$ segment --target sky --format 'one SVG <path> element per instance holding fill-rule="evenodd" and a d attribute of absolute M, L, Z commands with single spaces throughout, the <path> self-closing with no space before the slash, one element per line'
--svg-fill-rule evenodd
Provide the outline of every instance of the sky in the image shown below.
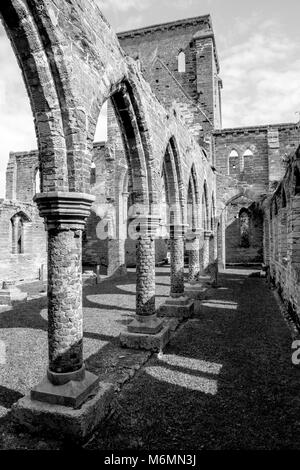
<path fill-rule="evenodd" d="M 112 26 L 117 32 L 211 13 L 220 64 L 220 76 L 223 82 L 222 103 L 223 127 L 229 127 L 298 121 L 300 116 L 300 30 L 299 26 L 300 10 L 300 0 L 146 0 L 95 0 Z M 31 150 L 37 147 L 32 115 L 22 77 L 10 44 L 0 23 L 0 134 L 1 138 L 0 157 L 0 198 L 5 196 L 5 174 L 9 151 Z M 98 122 L 95 140 L 102 140 L 106 138 L 105 109 Z"/>

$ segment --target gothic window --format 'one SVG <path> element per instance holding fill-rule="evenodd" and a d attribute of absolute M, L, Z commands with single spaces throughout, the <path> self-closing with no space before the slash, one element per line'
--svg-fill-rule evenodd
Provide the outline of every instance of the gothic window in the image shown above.
<path fill-rule="evenodd" d="M 181 51 L 178 56 L 178 72 L 181 73 L 186 72 L 186 60 L 185 53 L 182 51 Z"/>
<path fill-rule="evenodd" d="M 231 175 L 237 175 L 239 172 L 239 156 L 236 150 L 232 150 L 229 155 L 228 164 L 228 174 Z"/>
<path fill-rule="evenodd" d="M 249 248 L 250 244 L 250 218 L 249 213 L 247 209 L 243 208 L 240 212 L 239 217 L 240 238 L 240 246 L 244 248 Z"/>
<path fill-rule="evenodd" d="M 25 230 L 26 223 L 30 221 L 29 220 L 23 213 L 20 213 L 16 214 L 11 218 L 12 248 L 11 252 L 14 254 L 24 254 Z"/>
<path fill-rule="evenodd" d="M 244 153 L 242 159 L 242 166 L 241 170 L 244 171 L 248 172 L 247 171 L 252 164 L 253 154 L 251 150 L 249 149 L 247 149 Z"/>

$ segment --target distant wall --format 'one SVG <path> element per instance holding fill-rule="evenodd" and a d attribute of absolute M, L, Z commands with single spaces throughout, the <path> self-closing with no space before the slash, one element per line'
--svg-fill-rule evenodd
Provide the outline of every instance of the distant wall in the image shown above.
<path fill-rule="evenodd" d="M 241 197 L 228 204 L 226 211 L 226 228 L 225 232 L 226 242 L 226 263 L 239 263 L 243 264 L 252 263 L 259 263 L 263 261 L 263 222 L 262 213 L 255 204 L 243 197 Z M 243 243 L 242 225 L 242 217 L 243 211 L 247 211 L 249 220 L 248 235 L 248 239 L 249 243 Z"/>
<path fill-rule="evenodd" d="M 28 204 L 5 200 L 0 205 L 0 257 L 1 261 L 0 266 L 0 284 L 6 280 L 20 281 L 37 279 L 39 276 L 39 270 L 43 264 L 46 276 L 47 271 L 46 238 L 43 221 L 39 216 L 35 204 Z M 24 249 L 23 253 L 13 253 L 13 236 L 11 218 L 19 213 L 23 213 L 29 220 L 24 225 Z"/>
<path fill-rule="evenodd" d="M 285 174 L 285 162 L 289 154 L 295 151 L 300 143 L 300 133 L 298 124 L 280 124 L 276 125 L 225 129 L 214 132 L 214 144 L 215 162 L 217 170 L 225 175 L 230 175 L 235 178 L 241 183 L 249 185 L 253 190 L 265 193 L 275 188 L 277 184 Z M 232 151 L 236 151 L 238 156 L 234 169 L 229 157 Z M 245 155 L 244 157 L 245 152 L 249 154 L 251 151 L 252 155 Z"/>

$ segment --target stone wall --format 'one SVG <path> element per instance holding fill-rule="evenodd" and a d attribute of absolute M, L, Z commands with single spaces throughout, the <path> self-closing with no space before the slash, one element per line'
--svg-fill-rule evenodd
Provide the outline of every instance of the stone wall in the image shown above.
<path fill-rule="evenodd" d="M 175 107 L 177 114 L 183 118 L 187 126 L 202 143 L 207 132 L 211 131 L 213 127 L 219 128 L 221 120 L 220 113 L 220 79 L 218 78 L 219 66 L 214 35 L 210 15 L 147 27 L 118 34 L 118 39 L 125 52 L 138 61 L 146 79 L 151 85 L 152 89 L 160 101 L 168 108 Z M 178 56 L 181 52 L 185 55 L 185 71 L 179 71 L 178 64 Z"/>
<path fill-rule="evenodd" d="M 0 203 L 0 257 L 1 261 L 0 266 L 0 284 L 6 280 L 12 281 L 33 280 L 39 277 L 41 267 L 44 266 L 44 276 L 46 277 L 47 273 L 46 240 L 44 225 L 43 221 L 39 216 L 35 204 L 24 203 L 5 200 Z M 21 253 L 13 252 L 13 228 L 11 220 L 16 214 L 20 214 L 24 217 L 23 252 Z"/>
<path fill-rule="evenodd" d="M 226 240 L 226 264 L 238 264 L 261 263 L 263 260 L 263 222 L 262 213 L 256 205 L 246 197 L 242 196 L 235 199 L 227 205 L 226 212 L 226 230 L 225 234 Z M 243 243 L 242 236 L 242 230 L 241 226 L 242 214 L 247 211 L 248 222 L 249 222 L 248 233 L 249 239 L 247 244 Z"/>
<path fill-rule="evenodd" d="M 285 171 L 285 166 L 284 162 L 289 154 L 295 150 L 300 142 L 299 124 L 290 123 L 274 125 L 225 129 L 214 132 L 214 148 L 217 170 L 225 175 L 230 174 L 240 182 L 248 185 L 255 191 L 266 193 L 270 189 L 274 189 L 283 176 Z M 235 172 L 229 172 L 229 155 L 233 149 L 238 153 L 238 162 L 236 166 Z M 253 154 L 244 156 L 245 152 Z"/>
<path fill-rule="evenodd" d="M 33 150 L 28 152 L 10 152 L 6 175 L 6 200 L 16 200 L 31 203 L 32 199 L 36 192 L 36 175 L 39 163 L 38 154 L 37 150 Z"/>
<path fill-rule="evenodd" d="M 270 276 L 271 280 L 276 287 L 286 306 L 288 313 L 300 329 L 300 147 L 297 151 L 288 161 L 286 171 L 284 177 L 271 197 L 266 198 L 262 206 L 264 211 L 264 260 L 269 269 Z"/>

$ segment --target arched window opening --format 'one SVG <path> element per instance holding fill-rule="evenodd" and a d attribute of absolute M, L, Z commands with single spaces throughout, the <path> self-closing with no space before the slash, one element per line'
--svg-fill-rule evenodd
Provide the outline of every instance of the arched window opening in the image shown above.
<path fill-rule="evenodd" d="M 178 71 L 179 73 L 183 73 L 186 72 L 186 57 L 184 52 L 182 51 L 181 51 L 178 56 Z"/>
<path fill-rule="evenodd" d="M 253 152 L 249 149 L 247 149 L 244 153 L 242 158 L 241 165 L 241 171 L 247 171 L 250 166 L 251 168 L 253 157 Z"/>
<path fill-rule="evenodd" d="M 239 215 L 240 238 L 240 246 L 244 248 L 249 248 L 250 246 L 250 216 L 248 210 L 244 208 L 242 208 Z"/>
<path fill-rule="evenodd" d="M 232 150 L 229 155 L 228 164 L 228 174 L 231 175 L 237 175 L 239 172 L 239 156 L 237 151 L 236 150 Z"/>
<path fill-rule="evenodd" d="M 25 214 L 21 213 L 17 213 L 11 218 L 12 240 L 12 247 L 11 252 L 14 254 L 22 254 L 24 253 L 25 241 L 25 229 L 26 223 L 30 221 L 29 220 Z"/>
<path fill-rule="evenodd" d="M 17 253 L 19 254 L 24 253 L 24 246 L 23 227 L 23 222 L 21 218 L 18 222 L 17 231 Z"/>
<path fill-rule="evenodd" d="M 41 184 L 40 171 L 38 167 L 35 171 L 35 194 L 40 193 L 41 191 Z"/>
<path fill-rule="evenodd" d="M 95 185 L 96 181 L 96 166 L 94 162 L 92 161 L 90 168 L 90 183 L 91 185 Z"/>

